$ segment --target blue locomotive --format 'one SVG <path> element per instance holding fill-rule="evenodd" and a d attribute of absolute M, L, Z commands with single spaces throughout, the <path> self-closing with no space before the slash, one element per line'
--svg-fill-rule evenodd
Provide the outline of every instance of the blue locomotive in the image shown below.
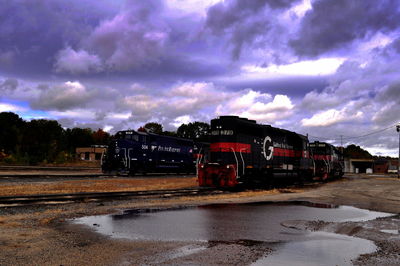
<path fill-rule="evenodd" d="M 136 173 L 165 173 L 169 172 L 180 173 L 195 173 L 196 165 L 201 158 L 200 154 L 203 148 L 201 144 L 195 144 L 192 140 L 131 130 L 120 131 L 115 135 L 115 139 L 109 145 L 107 151 L 104 155 L 102 161 L 102 170 L 106 173 L 112 173 L 133 175 Z"/>

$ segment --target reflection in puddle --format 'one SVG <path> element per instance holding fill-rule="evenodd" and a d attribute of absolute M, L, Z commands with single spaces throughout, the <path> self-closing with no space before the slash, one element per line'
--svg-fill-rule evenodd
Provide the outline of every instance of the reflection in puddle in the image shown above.
<path fill-rule="evenodd" d="M 369 220 L 390 215 L 386 213 L 374 212 L 347 206 L 333 207 L 329 208 L 325 205 L 321 208 L 305 206 L 297 204 L 258 204 L 229 204 L 209 205 L 196 207 L 164 210 L 131 210 L 118 215 L 111 215 L 84 217 L 73 222 L 92 226 L 100 233 L 119 238 L 150 240 L 165 240 L 198 241 L 221 240 L 228 241 L 240 239 L 249 239 L 259 241 L 288 241 L 301 239 L 307 233 L 291 228 L 282 227 L 282 222 L 290 220 L 320 220 L 328 222 L 359 221 Z"/>
<path fill-rule="evenodd" d="M 394 229 L 396 230 L 392 230 L 386 229 L 388 230 L 379 230 L 382 232 L 392 234 L 399 234 L 399 230 Z"/>
<path fill-rule="evenodd" d="M 373 253 L 376 249 L 376 246 L 370 241 L 362 239 L 346 236 L 322 232 L 311 232 L 304 241 L 292 242 L 285 243 L 279 248 L 277 252 L 259 260 L 251 265 L 253 266 L 270 265 L 284 266 L 288 265 L 295 266 L 343 265 L 352 265 L 351 260 L 355 258 L 355 254 Z"/>
<path fill-rule="evenodd" d="M 331 265 L 337 265 L 349 264 L 350 260 L 362 253 L 371 253 L 375 247 L 372 242 L 365 240 L 333 234 L 309 232 L 283 226 L 284 222 L 295 220 L 336 222 L 353 221 L 364 221 L 392 215 L 385 213 L 368 211 L 352 207 L 321 204 L 313 204 L 302 202 L 290 203 L 263 203 L 241 204 L 223 204 L 163 210 L 131 210 L 118 215 L 93 216 L 76 219 L 73 223 L 89 225 L 97 232 L 113 237 L 140 240 L 185 241 L 196 241 L 214 243 L 221 241 L 236 241 L 243 239 L 256 242 L 281 243 L 278 247 L 278 251 L 271 256 L 259 261 L 257 265 L 267 264 L 278 265 L 276 261 L 284 261 L 284 265 L 294 265 L 293 262 L 299 262 L 298 266 L 306 260 L 308 266 L 312 256 L 315 265 L 323 265 L 324 261 Z M 195 248 L 189 252 L 197 252 L 201 250 Z M 341 259 L 338 263 L 337 256 Z"/>

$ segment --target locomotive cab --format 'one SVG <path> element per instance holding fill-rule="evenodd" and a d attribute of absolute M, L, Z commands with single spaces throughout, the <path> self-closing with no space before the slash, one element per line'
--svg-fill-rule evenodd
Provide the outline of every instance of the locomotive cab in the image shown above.
<path fill-rule="evenodd" d="M 144 166 L 138 165 L 138 161 L 140 162 L 146 156 L 146 152 L 142 152 L 143 146 L 146 141 L 147 135 L 146 133 L 138 132 L 131 130 L 125 131 L 119 131 L 115 136 L 115 138 L 110 144 L 102 167 L 104 172 L 115 172 L 119 174 L 132 174 Z"/>
<path fill-rule="evenodd" d="M 232 187 L 238 184 L 238 176 L 239 164 L 237 151 L 245 148 L 237 142 L 237 133 L 234 131 L 235 125 L 223 120 L 215 119 L 211 121 L 210 141 L 211 143 L 209 149 L 210 158 L 208 163 L 199 163 L 198 168 L 198 177 L 200 186 L 211 186 L 222 187 L 227 186 Z"/>

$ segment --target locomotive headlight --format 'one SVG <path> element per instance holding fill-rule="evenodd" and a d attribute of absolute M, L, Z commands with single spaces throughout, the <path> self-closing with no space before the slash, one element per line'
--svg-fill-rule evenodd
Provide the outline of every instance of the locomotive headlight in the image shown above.
<path fill-rule="evenodd" d="M 227 165 L 227 169 L 231 168 L 229 167 L 231 166 Z"/>

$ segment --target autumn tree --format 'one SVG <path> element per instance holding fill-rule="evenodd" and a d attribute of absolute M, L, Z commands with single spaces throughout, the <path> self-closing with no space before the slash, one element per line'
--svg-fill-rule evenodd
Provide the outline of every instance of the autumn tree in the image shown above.
<path fill-rule="evenodd" d="M 96 132 L 93 132 L 92 136 L 94 144 L 99 145 L 108 145 L 108 144 L 110 140 L 110 134 L 106 132 L 99 128 Z"/>

